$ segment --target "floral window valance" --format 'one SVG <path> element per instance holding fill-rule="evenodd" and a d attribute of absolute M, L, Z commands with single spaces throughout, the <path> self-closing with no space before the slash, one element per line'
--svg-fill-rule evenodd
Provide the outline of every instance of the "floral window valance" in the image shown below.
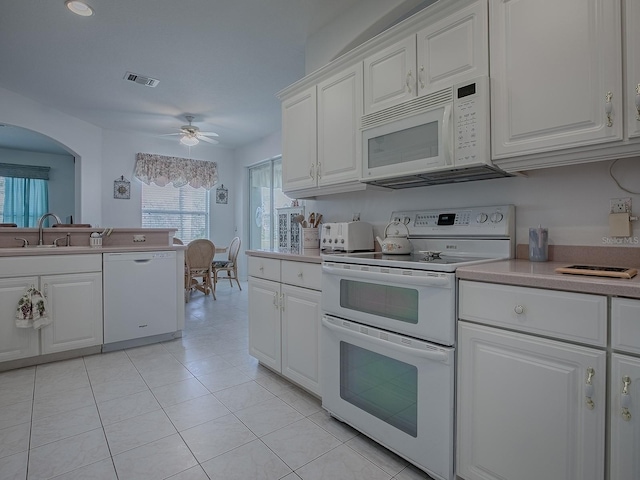
<path fill-rule="evenodd" d="M 187 184 L 194 188 L 204 187 L 206 189 L 212 189 L 217 183 L 217 163 L 207 161 L 197 160 L 143 153 L 136 154 L 135 176 L 146 184 L 154 183 L 160 186 L 164 186 L 170 183 L 175 187 L 179 188 Z"/>

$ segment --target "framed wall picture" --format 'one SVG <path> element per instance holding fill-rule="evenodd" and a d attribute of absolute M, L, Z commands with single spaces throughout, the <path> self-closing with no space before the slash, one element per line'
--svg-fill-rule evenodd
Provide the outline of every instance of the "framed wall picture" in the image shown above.
<path fill-rule="evenodd" d="M 216 189 L 216 203 L 219 204 L 227 204 L 228 202 L 228 189 L 225 188 L 223 184 L 221 186 Z"/>
<path fill-rule="evenodd" d="M 130 199 L 130 182 L 122 176 L 114 181 L 114 199 Z"/>

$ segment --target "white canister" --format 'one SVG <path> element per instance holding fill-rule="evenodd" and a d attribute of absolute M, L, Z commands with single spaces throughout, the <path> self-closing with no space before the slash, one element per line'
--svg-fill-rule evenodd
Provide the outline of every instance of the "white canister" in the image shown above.
<path fill-rule="evenodd" d="M 96 232 L 92 232 L 90 236 L 90 247 L 97 248 L 102 246 L 102 238 L 100 234 Z"/>

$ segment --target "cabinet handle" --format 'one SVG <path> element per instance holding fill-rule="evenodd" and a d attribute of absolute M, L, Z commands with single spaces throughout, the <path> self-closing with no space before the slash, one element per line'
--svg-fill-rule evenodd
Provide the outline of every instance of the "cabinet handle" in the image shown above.
<path fill-rule="evenodd" d="M 262 266 L 260 266 L 259 269 L 260 272 L 263 272 L 264 271 L 264 267 Z"/>
<path fill-rule="evenodd" d="M 514 312 L 519 315 L 524 313 L 524 306 L 520 305 L 516 305 L 514 308 Z"/>
<path fill-rule="evenodd" d="M 636 88 L 635 106 L 637 111 L 636 118 L 637 121 L 640 121 L 640 83 L 639 83 Z"/>
<path fill-rule="evenodd" d="M 407 91 L 410 93 L 412 93 L 412 84 L 414 83 L 413 79 L 413 75 L 411 70 L 409 70 L 408 74 L 407 72 L 406 81 Z"/>
<path fill-rule="evenodd" d="M 279 297 L 277 292 L 274 292 L 274 295 L 273 304 L 276 309 L 280 308 L 279 307 L 278 301 Z"/>
<path fill-rule="evenodd" d="M 630 377 L 626 375 L 622 377 L 623 385 L 621 396 L 621 407 L 622 411 L 621 414 L 622 418 L 626 421 L 631 421 L 631 413 L 629 410 L 631 403 L 631 399 L 629 391 L 629 386 L 631 383 Z"/>
<path fill-rule="evenodd" d="M 303 275 L 303 272 L 300 272 L 297 274 L 298 278 L 302 279 Z"/>
<path fill-rule="evenodd" d="M 418 78 L 421 88 L 424 89 L 425 87 L 424 78 L 423 80 L 424 72 L 424 66 L 421 66 L 420 69 L 418 76 Z"/>
<path fill-rule="evenodd" d="M 281 294 L 280 299 L 280 307 L 281 311 L 283 311 L 285 310 L 284 305 L 284 294 Z"/>
<path fill-rule="evenodd" d="M 48 284 L 45 283 L 43 289 L 43 294 L 46 299 L 48 295 Z"/>
<path fill-rule="evenodd" d="M 315 180 L 315 175 L 314 171 L 315 165 L 313 164 L 311 164 L 309 173 L 310 177 L 310 178 Z"/>
<path fill-rule="evenodd" d="M 586 405 L 589 410 L 594 410 L 595 404 L 592 398 L 594 394 L 594 387 L 592 381 L 595 374 L 595 370 L 590 366 L 587 370 L 587 376 L 585 388 Z"/>
<path fill-rule="evenodd" d="M 321 172 L 321 162 L 318 162 L 317 165 L 316 173 L 317 179 L 323 178 L 322 177 Z"/>
<path fill-rule="evenodd" d="M 612 98 L 613 94 L 609 91 L 606 95 L 605 111 L 607 118 L 607 126 L 612 128 L 613 124 L 612 115 L 613 109 Z"/>

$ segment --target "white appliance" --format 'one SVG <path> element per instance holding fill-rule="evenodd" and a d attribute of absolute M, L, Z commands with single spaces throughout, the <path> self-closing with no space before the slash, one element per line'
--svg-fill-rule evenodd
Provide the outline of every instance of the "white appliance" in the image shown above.
<path fill-rule="evenodd" d="M 372 225 L 366 222 L 357 221 L 351 222 L 325 223 L 321 226 L 320 238 L 320 247 L 322 251 L 339 251 L 343 252 L 370 251 L 374 250 L 374 238 Z"/>
<path fill-rule="evenodd" d="M 121 253 L 103 253 L 104 324 L 104 344 L 109 344 L 177 331 L 177 311 L 178 283 L 175 251 L 155 251 L 151 252 Z"/>
<path fill-rule="evenodd" d="M 391 219 L 406 224 L 414 252 L 409 255 L 385 255 L 378 252 L 338 254 L 323 254 L 321 350 L 322 405 L 330 414 L 359 430 L 425 471 L 436 480 L 454 480 L 454 466 L 456 299 L 455 271 L 457 267 L 513 257 L 515 250 L 515 210 L 512 205 L 394 212 Z"/>
<path fill-rule="evenodd" d="M 363 157 L 363 182 L 396 189 L 509 176 L 511 175 L 492 165 L 490 157 L 490 115 L 489 78 L 480 77 L 470 81 L 459 84 L 362 117 Z"/>

